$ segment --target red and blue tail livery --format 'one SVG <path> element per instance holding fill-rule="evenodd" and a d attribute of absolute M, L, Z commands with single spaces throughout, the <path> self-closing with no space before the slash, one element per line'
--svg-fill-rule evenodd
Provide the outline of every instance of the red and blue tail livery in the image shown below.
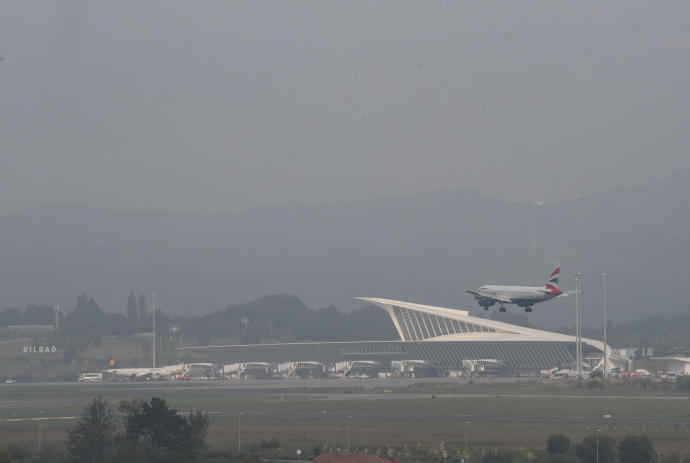
<path fill-rule="evenodd" d="M 550 275 L 545 286 L 546 289 L 550 291 L 557 296 L 563 293 L 558 287 L 559 280 L 560 274 L 560 265 L 557 265 Z"/>
<path fill-rule="evenodd" d="M 552 285 L 556 287 L 557 288 L 558 286 L 560 274 L 560 265 L 558 265 L 552 272 L 547 283 Z"/>

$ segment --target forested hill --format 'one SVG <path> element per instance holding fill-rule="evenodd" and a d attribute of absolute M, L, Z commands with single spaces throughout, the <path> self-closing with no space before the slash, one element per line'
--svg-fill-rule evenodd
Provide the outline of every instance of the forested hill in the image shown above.
<path fill-rule="evenodd" d="M 161 308 L 170 313 L 202 314 L 273 293 L 294 293 L 310 307 L 326 307 L 332 304 L 344 311 L 362 306 L 352 296 L 381 297 L 478 310 L 465 290 L 487 283 L 541 284 L 556 261 L 563 265 L 562 286 L 571 290 L 573 271 L 583 271 L 585 325 L 600 324 L 600 272 L 609 272 L 609 317 L 618 323 L 656 314 L 676 315 L 689 312 L 690 212 L 690 169 L 640 187 L 593 194 L 572 202 L 538 204 L 510 202 L 489 198 L 469 189 L 332 204 L 286 204 L 234 214 L 140 213 L 84 207 L 52 207 L 20 211 L 0 217 L 0 307 L 22 307 L 28 304 L 71 304 L 78 292 L 85 291 L 96 298 L 105 311 L 124 311 L 123 293 L 159 291 Z M 563 326 L 573 319 L 572 300 L 536 305 L 532 323 L 539 326 Z"/>
<path fill-rule="evenodd" d="M 309 340 L 314 341 L 395 340 L 399 337 L 386 312 L 369 304 L 348 313 L 339 312 L 334 306 L 311 310 L 295 296 L 285 295 L 269 295 L 247 303 L 229 306 L 225 309 L 206 315 L 186 318 L 180 322 L 186 333 L 202 338 L 233 336 L 239 338 L 244 344 L 264 342 L 268 340 L 299 341 Z"/>

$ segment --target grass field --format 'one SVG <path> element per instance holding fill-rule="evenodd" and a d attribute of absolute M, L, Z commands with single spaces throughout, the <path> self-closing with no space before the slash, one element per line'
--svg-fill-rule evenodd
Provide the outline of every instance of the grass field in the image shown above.
<path fill-rule="evenodd" d="M 437 392 L 435 400 L 420 387 L 403 388 L 385 393 L 381 391 L 337 388 L 313 390 L 300 388 L 279 390 L 239 389 L 218 387 L 220 383 L 211 382 L 206 384 L 170 383 L 135 383 L 84 385 L 21 385 L 0 387 L 0 418 L 77 415 L 93 396 L 102 395 L 113 403 L 134 398 L 164 397 L 180 411 L 199 409 L 210 413 L 211 422 L 208 441 L 213 448 L 234 450 L 237 446 L 238 415 L 241 411 L 241 439 L 245 447 L 276 437 L 286 449 L 322 447 L 343 448 L 346 444 L 346 429 L 349 415 L 351 448 L 376 448 L 412 446 L 438 447 L 442 441 L 451 450 L 464 444 L 464 415 L 523 417 L 521 422 L 493 422 L 470 417 L 469 439 L 473 447 L 500 447 L 543 448 L 547 436 L 563 432 L 576 441 L 601 425 L 605 413 L 617 418 L 690 420 L 690 398 L 650 392 L 640 397 L 635 396 L 639 391 L 615 396 L 574 388 L 575 392 L 558 389 L 559 395 L 544 393 L 543 386 L 530 383 L 468 384 L 466 388 L 457 387 L 450 393 Z M 647 433 L 660 451 L 687 451 L 690 447 L 688 425 L 607 424 L 602 430 L 618 438 L 629 433 Z M 0 422 L 0 445 L 16 441 L 35 442 L 38 438 L 38 422 Z M 66 438 L 66 428 L 75 421 L 42 421 L 41 428 L 42 442 L 60 445 Z M 540 417 L 585 417 L 587 422 L 539 422 Z M 428 389 L 442 391 L 443 385 L 425 385 Z"/>

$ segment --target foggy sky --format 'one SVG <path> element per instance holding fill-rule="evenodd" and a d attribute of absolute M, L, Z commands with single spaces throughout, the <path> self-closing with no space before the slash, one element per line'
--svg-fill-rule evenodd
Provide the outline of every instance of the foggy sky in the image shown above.
<path fill-rule="evenodd" d="M 67 0 L 56 2 L 4 2 L 0 21 L 0 212 L 57 203 L 74 203 L 142 210 L 235 210 L 287 201 L 336 201 L 424 191 L 472 188 L 499 198 L 548 201 L 575 198 L 592 191 L 639 184 L 690 165 L 690 90 L 690 4 L 686 2 L 454 2 L 352 1 L 226 2 L 150 1 L 97 2 Z"/>

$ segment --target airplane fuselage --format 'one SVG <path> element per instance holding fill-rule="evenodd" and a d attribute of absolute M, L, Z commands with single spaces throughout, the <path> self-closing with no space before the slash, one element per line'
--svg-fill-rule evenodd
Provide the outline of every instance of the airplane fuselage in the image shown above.
<path fill-rule="evenodd" d="M 510 300 L 508 303 L 514 304 L 525 307 L 530 306 L 536 303 L 547 301 L 556 297 L 558 293 L 548 291 L 543 287 L 514 286 L 492 285 L 481 286 L 477 292 L 481 296 L 493 299 L 493 298 Z"/>

